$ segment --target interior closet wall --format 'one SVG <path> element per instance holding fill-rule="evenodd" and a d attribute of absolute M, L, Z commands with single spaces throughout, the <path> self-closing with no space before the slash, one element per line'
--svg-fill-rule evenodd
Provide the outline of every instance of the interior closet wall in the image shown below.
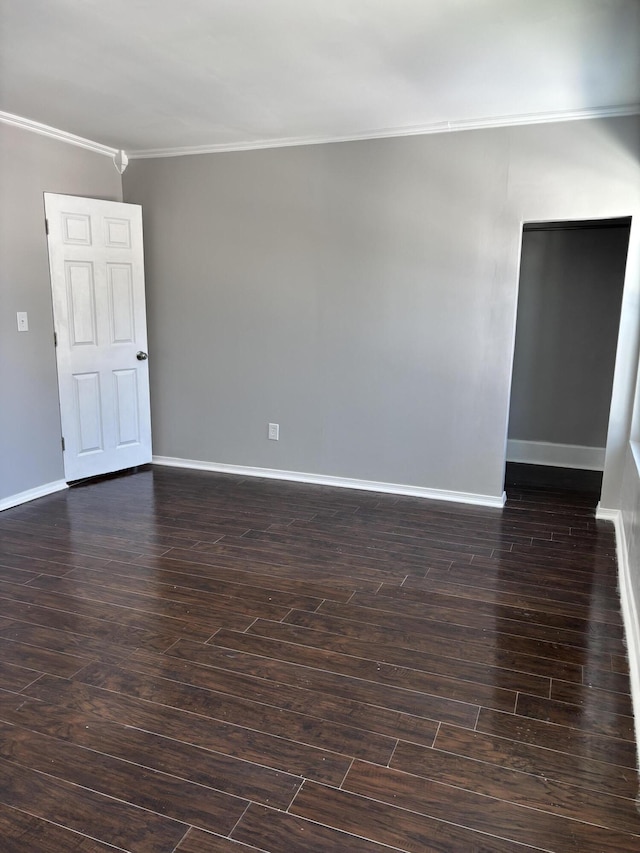
<path fill-rule="evenodd" d="M 577 227 L 570 224 L 525 227 L 523 235 L 515 351 L 509 426 L 509 440 L 604 448 L 606 442 L 630 225 Z"/>

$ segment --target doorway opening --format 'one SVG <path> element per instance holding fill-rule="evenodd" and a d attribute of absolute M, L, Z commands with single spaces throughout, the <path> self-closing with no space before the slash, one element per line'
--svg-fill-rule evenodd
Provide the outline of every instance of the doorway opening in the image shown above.
<path fill-rule="evenodd" d="M 568 489 L 592 494 L 597 499 L 600 494 L 609 419 L 631 217 L 601 220 L 527 223 L 523 226 L 514 359 L 510 402 L 505 489 L 518 488 Z"/>

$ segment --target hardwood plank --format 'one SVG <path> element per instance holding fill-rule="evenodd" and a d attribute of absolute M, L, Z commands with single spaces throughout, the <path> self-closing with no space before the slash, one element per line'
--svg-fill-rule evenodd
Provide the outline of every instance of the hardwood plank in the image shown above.
<path fill-rule="evenodd" d="M 254 853 L 259 850 L 264 851 L 264 847 L 256 847 L 247 845 L 241 842 L 226 838 L 221 837 L 198 829 L 191 828 L 176 849 L 174 853 Z"/>
<path fill-rule="evenodd" d="M 20 811 L 0 803 L 0 826 L 2 830 L 0 834 L 4 841 L 7 842 L 11 839 L 15 840 L 19 838 L 30 831 L 33 826 L 37 823 L 37 819 Z"/>
<path fill-rule="evenodd" d="M 399 848 L 382 845 L 370 840 L 323 826 L 298 817 L 251 804 L 233 831 L 231 836 L 249 844 L 254 844 L 261 849 L 294 853 L 326 853 L 326 851 L 343 851 L 349 853 L 392 853 Z M 201 853 L 208 853 L 205 847 Z"/>
<path fill-rule="evenodd" d="M 357 537 L 352 530 L 349 536 L 341 536 L 339 531 L 326 533 L 311 525 L 301 530 L 295 523 L 283 529 L 263 531 L 252 529 L 243 534 L 242 538 L 253 542 L 268 543 L 295 552 L 298 548 L 301 553 L 308 553 L 310 546 L 323 552 L 336 552 L 340 554 L 360 554 L 365 557 L 384 561 L 390 557 L 401 560 L 405 563 L 418 563 L 425 553 L 441 556 L 477 554 L 487 556 L 491 556 L 495 545 L 477 541 L 469 544 L 464 537 L 440 538 L 431 537 L 424 542 L 416 542 L 410 537 L 403 536 L 385 537 L 379 536 L 376 530 Z M 504 545 L 509 550 L 511 545 Z"/>
<path fill-rule="evenodd" d="M 288 710 L 359 729 L 361 738 L 367 733 L 377 733 L 393 739 L 401 733 L 406 739 L 431 744 L 437 728 L 436 720 L 385 706 L 386 696 L 373 695 L 370 689 L 358 690 L 358 683 L 353 679 L 344 680 L 343 689 L 324 689 L 325 674 L 307 671 L 295 666 L 289 667 L 267 659 L 227 654 L 208 646 L 186 646 L 177 643 L 168 653 L 185 654 L 185 661 L 135 652 L 127 661 L 128 668 L 145 674 L 167 677 L 233 697 L 248 698 L 265 706 L 264 715 L 268 707 Z M 459 702 L 452 711 L 448 703 L 445 707 L 453 717 L 476 721 L 477 711 Z M 435 706 L 425 698 L 423 713 Z M 217 651 L 222 666 L 211 666 Z M 373 704 L 371 698 L 378 699 Z"/>
<path fill-rule="evenodd" d="M 538 812 L 539 820 L 532 822 L 530 808 L 491 796 L 478 794 L 403 772 L 357 761 L 352 766 L 343 785 L 343 789 L 381 802 L 441 820 L 449 820 L 451 815 L 451 801 L 455 798 L 457 809 L 464 813 L 466 826 L 480 832 L 492 833 L 499 837 L 547 849 L 564 850 L 579 850 L 583 853 L 600 853 L 604 849 L 633 852 L 638 850 L 640 835 L 627 833 L 620 829 L 602 828 L 593 824 L 559 817 L 546 811 Z M 636 813 L 633 825 L 640 833 L 640 817 Z M 632 822 L 632 815 L 621 808 L 628 824 Z M 535 797 L 531 806 L 540 806 Z"/>
<path fill-rule="evenodd" d="M 324 573 L 320 579 L 307 572 L 302 575 L 300 571 L 285 569 L 279 571 L 275 568 L 254 567 L 248 558 L 240 556 L 234 559 L 222 558 L 199 560 L 196 552 L 184 551 L 185 556 L 179 559 L 172 558 L 166 555 L 154 558 L 141 558 L 135 561 L 130 568 L 148 569 L 171 578 L 175 575 L 183 575 L 243 584 L 243 585 L 303 594 L 313 597 L 346 602 L 356 588 L 375 591 L 379 585 L 379 581 L 363 580 L 342 575 Z M 115 571 L 120 568 L 120 564 L 113 563 Z"/>
<path fill-rule="evenodd" d="M 583 684 L 588 687 L 598 688 L 607 691 L 630 694 L 630 684 L 628 674 L 628 669 L 623 673 L 605 670 L 592 665 L 585 665 L 583 669 Z"/>
<path fill-rule="evenodd" d="M 249 617 L 232 615 L 227 618 L 223 616 L 219 622 L 212 620 L 205 624 L 165 614 L 158 605 L 155 612 L 146 612 L 111 601 L 102 601 L 85 596 L 79 589 L 77 596 L 70 587 L 64 593 L 48 592 L 28 586 L 0 583 L 0 597 L 4 611 L 10 610 L 11 604 L 5 606 L 4 601 L 48 608 L 63 613 L 114 623 L 123 627 L 140 628 L 158 633 L 165 632 L 205 640 L 223 624 L 231 623 L 238 628 L 247 627 L 253 620 Z"/>
<path fill-rule="evenodd" d="M 40 673 L 47 673 L 64 677 L 71 676 L 86 664 L 86 659 L 78 656 L 62 653 L 7 639 L 0 638 L 0 655 L 3 664 L 13 664 L 35 670 Z M 0 684 L 2 681 L 2 673 L 0 669 Z"/>
<path fill-rule="evenodd" d="M 546 657 L 553 660 L 582 665 L 586 662 L 600 662 L 603 667 L 610 661 L 611 652 L 606 646 L 597 648 L 562 643 L 552 636 L 545 639 L 518 636 L 498 630 L 501 624 L 482 627 L 455 624 L 445 620 L 422 618 L 417 610 L 410 614 L 405 614 L 400 610 L 393 610 L 355 605 L 351 603 L 343 604 L 326 601 L 319 608 L 318 613 L 382 627 L 396 629 L 401 628 L 421 635 L 424 640 L 435 638 L 457 642 L 462 635 L 464 642 L 470 642 L 536 657 Z"/>
<path fill-rule="evenodd" d="M 328 615 L 323 612 L 315 613 L 293 611 L 284 619 L 285 623 L 348 637 L 354 637 L 375 645 L 383 644 L 419 652 L 433 653 L 447 661 L 451 659 L 484 664 L 493 664 L 502 669 L 533 674 L 545 678 L 557 677 L 567 681 L 582 682 L 582 665 L 505 649 L 488 636 L 484 643 L 467 641 L 465 632 L 458 632 L 459 639 L 435 636 L 427 631 L 421 631 L 422 623 L 411 620 L 384 620 L 382 624 L 377 624 Z"/>
<path fill-rule="evenodd" d="M 580 560 L 572 562 L 540 558 L 536 557 L 537 549 L 532 545 L 530 558 L 521 554 L 516 558 L 509 559 L 503 554 L 492 557 L 484 557 L 473 555 L 470 561 L 455 561 L 448 573 L 453 577 L 463 578 L 466 574 L 474 578 L 483 571 L 489 575 L 499 573 L 508 582 L 525 584 L 538 588 L 540 594 L 561 595 L 574 589 L 576 593 L 589 596 L 593 590 L 595 580 L 598 594 L 613 600 L 615 595 L 615 569 L 607 564 L 606 569 L 590 567 Z M 431 572 L 439 577 L 444 574 L 442 568 L 433 568 Z"/>
<path fill-rule="evenodd" d="M 34 681 L 41 675 L 40 671 L 29 669 L 22 666 L 16 665 L 0 660 L 0 688 L 4 690 L 18 692 Z"/>
<path fill-rule="evenodd" d="M 553 679 L 551 688 L 550 699 L 556 701 L 575 705 L 607 715 L 612 714 L 633 717 L 633 710 L 630 693 L 620 692 L 597 688 L 589 684 L 581 685 L 573 684 Z"/>
<path fill-rule="evenodd" d="M 623 655 L 612 655 L 610 661 L 612 670 L 617 673 L 623 674 L 627 676 L 629 675 L 629 663 L 628 656 L 626 653 Z M 594 661 L 594 667 L 596 665 Z"/>
<path fill-rule="evenodd" d="M 75 678 L 82 678 L 87 683 L 179 708 L 188 710 L 220 720 L 229 720 L 237 724 L 257 731 L 282 737 L 345 755 L 366 755 L 372 759 L 387 763 L 395 744 L 395 739 L 350 726 L 328 722 L 322 718 L 280 708 L 270 712 L 268 705 L 243 698 L 159 677 L 150 677 L 142 674 L 92 665 L 92 669 L 83 671 Z"/>
<path fill-rule="evenodd" d="M 389 597 L 396 600 L 419 603 L 426 607 L 434 606 L 445 611 L 449 608 L 460 609 L 492 617 L 529 624 L 533 623 L 553 629 L 560 629 L 570 631 L 590 640 L 605 637 L 621 640 L 624 632 L 619 614 L 612 615 L 610 622 L 594 621 L 590 619 L 590 615 L 586 608 L 575 608 L 578 612 L 570 613 L 566 605 L 561 613 L 554 613 L 544 600 L 529 599 L 523 604 L 503 600 L 502 596 L 493 596 L 486 602 L 480 597 L 454 595 L 429 588 L 428 592 L 409 587 L 399 587 L 383 584 L 375 595 Z"/>
<path fill-rule="evenodd" d="M 15 709 L 0 707 L 0 719 L 40 735 L 47 735 L 94 752 L 118 759 L 237 797 L 283 809 L 287 808 L 303 781 L 298 777 L 152 733 L 80 713 L 41 702 L 24 703 Z"/>
<path fill-rule="evenodd" d="M 590 824 L 640 835 L 640 818 L 635 803 L 635 796 L 624 798 L 603 793 L 587 791 L 565 782 L 557 782 L 543 776 L 497 766 L 465 756 L 453 755 L 435 748 L 431 749 L 412 744 L 399 743 L 389 767 L 433 781 L 469 791 L 575 820 L 583 820 L 586 813 Z"/>
<path fill-rule="evenodd" d="M 384 562 L 371 558 L 354 557 L 350 559 L 328 551 L 320 553 L 317 548 L 306 555 L 302 553 L 292 553 L 289 548 L 273 546 L 265 549 L 258 543 L 252 548 L 246 540 L 225 539 L 223 542 L 215 544 L 207 553 L 175 549 L 170 549 L 165 556 L 187 562 L 209 563 L 215 565 L 222 559 L 239 559 L 244 563 L 248 563 L 261 573 L 299 577 L 301 570 L 308 571 L 312 580 L 324 580 L 335 575 L 337 568 L 342 568 L 345 575 L 350 578 L 379 583 L 385 580 L 394 580 L 400 574 L 404 577 L 408 572 L 398 570 L 396 561 Z M 424 567 L 415 569 L 418 575 L 424 576 Z"/>
<path fill-rule="evenodd" d="M 490 558 L 474 555 L 471 561 L 471 570 L 496 568 L 504 575 L 506 580 L 518 580 L 525 576 L 526 582 L 551 592 L 572 590 L 588 595 L 592 592 L 597 580 L 597 594 L 615 602 L 616 580 L 615 565 L 607 558 L 605 566 L 586 565 L 584 560 L 577 558 L 571 560 L 538 556 L 537 549 L 531 548 L 531 554 L 503 555 Z M 466 567 L 460 566 L 457 573 L 462 574 Z"/>
<path fill-rule="evenodd" d="M 27 853 L 32 850 L 41 853 L 113 853 L 114 847 L 91 839 L 79 833 L 32 816 L 16 809 L 0 804 L 0 835 L 3 853 Z"/>
<path fill-rule="evenodd" d="M 350 766 L 351 758 L 328 750 L 292 741 L 279 736 L 266 734 L 229 722 L 223 722 L 188 709 L 178 708 L 80 683 L 44 676 L 28 688 L 29 696 L 68 709 L 67 713 L 86 712 L 100 719 L 118 722 L 185 743 L 254 763 L 325 783 L 339 785 Z M 18 703 L 11 703 L 11 710 L 15 710 L 25 698 L 21 693 Z"/>
<path fill-rule="evenodd" d="M 478 731 L 509 738 L 524 743 L 528 743 L 586 758 L 606 762 L 633 769 L 636 765 L 635 744 L 627 739 L 609 737 L 547 721 L 485 709 L 481 709 L 476 727 Z"/>
<path fill-rule="evenodd" d="M 173 600 L 206 601 L 213 605 L 217 603 L 235 610 L 249 602 L 284 609 L 298 608 L 315 611 L 324 598 L 330 597 L 334 590 L 329 588 L 321 590 L 322 594 L 316 596 L 256 585 L 255 579 L 251 584 L 225 581 L 210 571 L 203 575 L 174 572 L 111 562 L 107 570 L 73 569 L 64 576 L 69 579 L 94 583 L 102 586 L 135 591 L 148 595 L 166 591 L 168 597 Z M 347 599 L 350 594 L 342 593 L 337 600 Z"/>
<path fill-rule="evenodd" d="M 23 566 L 33 559 L 46 562 L 54 567 L 63 565 L 68 570 L 74 567 L 98 568 L 103 567 L 109 562 L 109 558 L 79 554 L 72 551 L 64 551 L 45 547 L 34 543 L 32 537 L 24 537 L 23 541 L 15 537 L 12 542 L 6 541 L 3 536 L 3 540 L 0 544 L 0 559 L 6 566 Z"/>
<path fill-rule="evenodd" d="M 39 576 L 40 572 L 19 568 L 15 568 L 6 564 L 2 557 L 0 557 L 0 580 L 2 581 L 20 584 L 26 583 L 31 580 Z"/>
<path fill-rule="evenodd" d="M 622 628 L 620 609 L 608 609 L 602 606 L 598 607 L 598 601 L 586 595 L 583 603 L 576 603 L 576 598 L 569 593 L 559 596 L 542 595 L 538 596 L 516 591 L 510 591 L 498 573 L 483 573 L 478 579 L 465 575 L 463 583 L 461 578 L 455 578 L 448 572 L 448 579 L 444 580 L 430 569 L 424 579 L 407 578 L 401 589 L 422 591 L 426 593 L 435 592 L 489 604 L 498 604 L 562 615 L 573 616 L 588 622 L 603 622 Z M 384 592 L 385 588 L 394 589 L 389 585 L 383 584 L 379 592 Z"/>
<path fill-rule="evenodd" d="M 138 540 L 130 540 L 114 534 L 113 525 L 109 528 L 94 521 L 84 524 L 77 519 L 72 532 L 67 525 L 51 520 L 49 524 L 38 523 L 39 543 L 62 549 L 65 553 L 69 551 L 69 539 L 73 539 L 72 550 L 78 553 L 95 554 L 110 559 L 109 553 L 119 553 L 129 559 L 144 554 L 161 554 L 168 548 Z M 5 527 L 14 534 L 14 539 L 19 539 L 22 534 L 30 534 L 33 530 L 33 524 L 29 522 L 21 522 L 16 520 Z"/>
<path fill-rule="evenodd" d="M 635 743 L 635 735 L 633 717 L 611 712 L 607 712 L 587 701 L 580 705 L 552 699 L 545 699 L 525 694 L 519 694 L 515 711 L 519 715 L 545 721 L 580 730 L 608 736 L 621 738 L 630 742 Z"/>
<path fill-rule="evenodd" d="M 159 588 L 155 596 L 139 594 L 130 589 L 113 589 L 99 584 L 85 583 L 65 578 L 42 576 L 28 583 L 28 587 L 51 592 L 57 600 L 71 596 L 76 600 L 116 606 L 119 610 L 107 611 L 115 614 L 113 618 L 118 618 L 120 609 L 125 613 L 133 612 L 153 615 L 157 619 L 176 619 L 182 633 L 191 634 L 190 626 L 198 626 L 197 634 L 204 638 L 212 621 L 215 631 L 219 626 L 236 627 L 242 630 L 256 617 L 268 614 L 267 618 L 283 618 L 290 608 L 257 604 L 249 608 L 238 602 L 236 611 L 226 602 L 217 598 L 212 601 L 203 602 L 204 595 L 195 596 L 186 591 L 187 602 L 177 591 L 172 591 L 172 597 L 163 595 L 163 589 Z"/>
<path fill-rule="evenodd" d="M 451 677 L 461 681 L 475 682 L 504 689 L 525 692 L 535 695 L 549 696 L 551 679 L 494 666 L 481 664 L 395 646 L 386 646 L 379 643 L 373 645 L 363 640 L 306 628 L 287 623 L 276 623 L 265 620 L 256 620 L 246 632 L 311 647 L 374 660 L 380 662 Z M 220 643 L 219 635 L 215 635 L 209 643 Z"/>
<path fill-rule="evenodd" d="M 435 520 L 431 518 L 421 520 L 419 524 L 412 523 L 412 519 L 387 518 L 383 514 L 364 516 L 360 514 L 345 519 L 327 518 L 328 519 L 294 520 L 289 528 L 297 532 L 306 532 L 327 537 L 337 542 L 346 542 L 353 541 L 355 535 L 369 542 L 379 542 L 381 546 L 398 542 L 405 542 L 417 547 L 423 544 L 433 544 L 439 541 L 443 541 L 448 544 L 489 546 L 493 548 L 517 542 L 521 544 L 532 545 L 532 536 L 529 530 L 525 533 L 512 529 L 505 529 L 499 524 L 484 523 L 479 525 L 457 523 L 453 514 L 446 519 Z M 540 527 L 539 537 L 551 540 L 553 535 L 547 529 Z M 476 553 L 471 546 L 471 552 Z"/>
<path fill-rule="evenodd" d="M 0 792 L 0 802 L 38 818 L 55 823 L 99 841 L 103 841 L 134 853 L 153 853 L 173 849 L 185 834 L 187 825 L 113 798 L 98 793 L 0 758 L 0 772 L 3 782 Z"/>
<path fill-rule="evenodd" d="M 473 564 L 462 567 L 454 564 L 446 570 L 435 567 L 429 569 L 425 578 L 408 578 L 404 585 L 408 588 L 427 589 L 433 584 L 449 584 L 456 589 L 463 589 L 467 587 L 473 591 L 482 590 L 489 592 L 497 589 L 503 594 L 518 597 L 522 596 L 548 602 L 550 607 L 560 609 L 567 605 L 578 606 L 584 610 L 593 607 L 595 618 L 606 621 L 619 610 L 619 603 L 613 590 L 605 593 L 592 594 L 593 590 L 587 587 L 582 591 L 575 588 L 559 589 L 537 583 L 538 573 L 508 572 L 498 565 L 480 566 Z"/>
<path fill-rule="evenodd" d="M 633 798 L 637 795 L 637 780 L 636 773 L 618 765 L 581 756 L 576 756 L 552 749 L 497 736 L 443 724 L 439 730 L 433 746 L 440 750 L 506 768 L 536 775 L 542 778 L 569 784 L 618 797 Z M 410 745 L 400 743 L 394 756 L 402 746 L 401 754 L 411 755 Z"/>
<path fill-rule="evenodd" d="M 610 565 L 613 572 L 615 565 L 615 543 L 609 540 L 600 544 L 599 548 L 592 542 L 585 540 L 577 540 L 570 537 L 563 537 L 561 533 L 555 532 L 552 540 L 536 544 L 536 556 L 540 558 L 548 556 L 555 560 L 558 555 L 563 556 L 576 555 L 580 557 L 591 556 L 596 564 Z M 515 543 L 510 551 L 515 555 L 530 554 L 530 548 L 519 543 Z M 601 560 L 600 557 L 608 558 Z"/>
<path fill-rule="evenodd" d="M 246 652 L 251 656 L 233 656 L 234 666 L 238 660 L 251 661 L 255 655 L 313 669 L 313 675 L 308 676 L 311 684 L 330 684 L 332 692 L 339 694 L 343 683 L 349 696 L 370 702 L 371 688 L 360 681 L 375 682 L 378 702 L 405 712 L 440 719 L 448 718 L 460 710 L 456 707 L 452 708 L 439 702 L 439 698 L 470 704 L 475 703 L 470 712 L 463 710 L 463 716 L 470 722 L 475 720 L 478 704 L 502 710 L 514 710 L 516 693 L 495 684 L 489 687 L 479 683 L 469 684 L 462 679 L 414 669 L 408 666 L 388 665 L 377 660 L 279 641 L 263 636 L 257 637 L 250 634 L 221 630 L 206 644 L 214 647 Z M 219 659 L 218 655 L 201 651 L 199 646 L 180 641 L 167 654 L 183 656 L 181 650 L 189 649 L 205 662 Z M 410 701 L 415 693 L 421 694 L 414 704 Z M 284 671 L 300 672 L 285 666 Z M 323 671 L 320 679 L 316 671 Z M 403 692 L 399 693 L 393 688 L 400 688 Z M 358 679 L 357 683 L 345 679 Z"/>
<path fill-rule="evenodd" d="M 522 617 L 522 612 L 508 607 L 496 606 L 486 609 L 479 603 L 475 606 L 469 605 L 463 600 L 437 594 L 430 595 L 426 599 L 434 601 L 433 605 L 416 598 L 420 593 L 400 591 L 396 594 L 404 600 L 398 600 L 395 596 L 356 592 L 350 600 L 349 606 L 385 611 L 427 619 L 431 618 L 439 622 L 446 620 L 449 624 L 486 631 L 490 627 L 499 632 L 525 638 L 582 647 L 597 648 L 599 652 L 622 653 L 624 646 L 620 630 L 616 626 L 614 636 L 610 636 L 608 628 L 600 623 L 589 626 L 579 622 L 572 627 L 568 618 L 560 618 L 547 614 L 546 621 L 557 625 L 536 623 L 537 614 L 532 612 L 528 617 Z M 570 625 L 566 628 L 557 627 L 563 623 Z M 452 600 L 456 606 L 448 605 Z"/>
<path fill-rule="evenodd" d="M 1 604 L 3 612 L 11 615 L 15 622 L 24 622 L 31 626 L 64 632 L 67 636 L 75 635 L 101 641 L 105 644 L 112 643 L 118 647 L 165 649 L 178 639 L 179 634 L 163 634 L 146 628 L 124 625 L 93 617 L 85 616 L 71 611 L 67 612 L 37 604 L 30 604 L 4 599 Z"/>
<path fill-rule="evenodd" d="M 346 791 L 328 788 L 312 783 L 305 783 L 290 809 L 290 813 L 382 844 L 398 845 L 400 849 L 409 853 L 459 853 L 463 850 L 472 850 L 476 853 L 530 853 L 541 849 L 499 838 L 494 834 L 484 834 L 455 824 L 449 821 L 442 821 L 423 814 Z M 449 819 L 453 816 L 449 804 Z"/>
<path fill-rule="evenodd" d="M 135 547 L 131 550 L 92 544 L 82 540 L 82 537 L 74 537 L 72 545 L 65 536 L 49 535 L 43 530 L 39 538 L 36 554 L 46 555 L 51 559 L 65 562 L 69 554 L 74 561 L 80 558 L 84 563 L 85 558 L 97 558 L 102 560 L 121 559 L 134 559 L 142 554 L 147 550 Z M 9 534 L 4 536 L 0 549 L 4 553 L 23 553 L 24 543 L 22 536 Z"/>
<path fill-rule="evenodd" d="M 137 765 L 122 760 L 11 724 L 0 722 L 0 757 L 30 770 L 48 774 L 48 778 L 54 778 L 102 794 L 183 823 L 211 829 L 222 828 L 227 834 L 243 813 L 248 803 L 211 787 L 187 781 L 162 772 L 141 772 Z"/>
<path fill-rule="evenodd" d="M 0 630 L 0 637 L 15 644 L 21 650 L 32 646 L 36 651 L 41 650 L 59 653 L 63 658 L 81 662 L 80 666 L 85 665 L 88 661 L 99 660 L 103 662 L 118 663 L 131 654 L 132 648 L 145 647 L 144 637 L 134 633 L 131 646 L 122 645 L 82 634 L 75 634 L 70 631 L 17 621 L 13 621 L 9 627 Z M 153 637 L 152 646 L 158 645 L 162 648 L 167 648 L 176 641 L 176 637 Z M 125 635 L 123 642 L 127 640 Z"/>

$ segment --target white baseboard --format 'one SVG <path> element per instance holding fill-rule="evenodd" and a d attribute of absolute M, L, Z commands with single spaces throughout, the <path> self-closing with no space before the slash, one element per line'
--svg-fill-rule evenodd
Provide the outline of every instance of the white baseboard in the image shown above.
<path fill-rule="evenodd" d="M 596 513 L 596 519 L 612 521 L 615 529 L 619 587 L 621 599 L 621 605 L 626 643 L 629 661 L 631 693 L 637 749 L 640 749 L 640 623 L 638 617 L 638 608 L 633 592 L 628 547 L 621 510 L 601 508 L 599 504 Z"/>
<path fill-rule="evenodd" d="M 0 511 L 5 510 L 36 499 L 68 488 L 66 481 L 62 480 L 58 480 L 11 496 L 0 500 Z"/>
<path fill-rule="evenodd" d="M 616 543 L 618 546 L 619 537 L 618 530 L 618 526 L 621 525 L 621 510 L 605 508 L 598 503 L 595 514 L 596 520 L 610 521 L 613 523 L 616 531 Z M 624 532 L 620 526 L 622 536 L 624 536 Z"/>
<path fill-rule="evenodd" d="M 152 462 L 158 465 L 232 474 L 241 476 L 281 480 L 359 490 L 372 491 L 391 494 L 462 503 L 497 508 L 503 508 L 506 498 L 505 493 L 497 497 L 489 495 L 442 490 L 398 484 L 355 479 L 266 468 L 258 468 L 169 457 L 153 456 Z"/>
<path fill-rule="evenodd" d="M 507 443 L 507 461 L 548 466 L 600 471 L 604 470 L 605 448 L 510 439 Z"/>

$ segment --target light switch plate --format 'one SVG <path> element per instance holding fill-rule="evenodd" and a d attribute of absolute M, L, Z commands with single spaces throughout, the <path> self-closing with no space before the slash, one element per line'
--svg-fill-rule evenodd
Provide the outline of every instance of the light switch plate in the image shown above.
<path fill-rule="evenodd" d="M 28 317 L 27 312 L 17 312 L 17 325 L 18 331 L 22 332 L 26 332 L 29 330 L 28 321 Z"/>

